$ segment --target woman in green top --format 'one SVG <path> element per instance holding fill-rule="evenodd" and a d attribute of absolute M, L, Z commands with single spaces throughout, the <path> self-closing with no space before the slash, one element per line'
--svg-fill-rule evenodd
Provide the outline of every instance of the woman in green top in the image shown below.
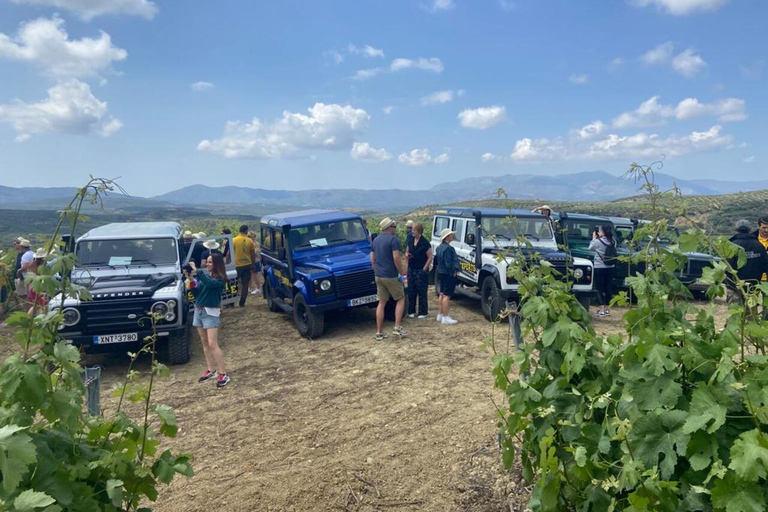
<path fill-rule="evenodd" d="M 191 279 L 190 288 L 195 299 L 193 326 L 197 327 L 201 340 L 207 365 L 207 370 L 198 380 L 202 383 L 217 377 L 217 387 L 224 387 L 231 381 L 226 372 L 223 354 L 218 344 L 218 329 L 220 325 L 221 301 L 221 296 L 227 277 L 223 256 L 219 253 L 212 253 L 205 261 L 207 272 L 199 271 L 193 262 L 189 262 L 192 269 L 191 278 L 197 277 L 197 281 Z M 217 367 L 215 371 L 211 368 Z"/>

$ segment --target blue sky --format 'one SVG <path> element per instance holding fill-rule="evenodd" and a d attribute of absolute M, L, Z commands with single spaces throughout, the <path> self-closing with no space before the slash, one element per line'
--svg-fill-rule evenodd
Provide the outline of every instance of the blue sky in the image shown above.
<path fill-rule="evenodd" d="M 665 171 L 678 177 L 736 180 L 766 179 L 766 79 L 768 3 L 758 0 L 350 0 L 176 2 L 140 0 L 0 0 L 0 185 L 79 185 L 90 175 L 115 177 L 135 195 L 153 195 L 194 183 L 285 189 L 330 188 L 421 188 L 466 177 L 508 174 L 558 174 L 600 169 L 619 174 L 633 161 L 649 163 L 666 155 Z"/>

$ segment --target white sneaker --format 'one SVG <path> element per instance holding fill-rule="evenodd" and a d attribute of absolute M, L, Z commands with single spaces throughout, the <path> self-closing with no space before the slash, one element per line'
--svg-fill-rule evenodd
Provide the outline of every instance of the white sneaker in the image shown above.
<path fill-rule="evenodd" d="M 408 314 L 407 317 L 410 318 L 415 318 L 415 314 Z"/>
<path fill-rule="evenodd" d="M 427 315 L 420 315 L 419 314 L 418 319 L 425 319 L 429 316 Z"/>
<path fill-rule="evenodd" d="M 443 315 L 441 314 L 437 314 L 436 319 L 437 322 L 441 322 L 443 319 Z"/>
<path fill-rule="evenodd" d="M 449 316 L 443 316 L 442 321 L 441 319 L 441 324 L 446 325 L 453 325 L 458 323 L 458 321 L 454 319 Z"/>

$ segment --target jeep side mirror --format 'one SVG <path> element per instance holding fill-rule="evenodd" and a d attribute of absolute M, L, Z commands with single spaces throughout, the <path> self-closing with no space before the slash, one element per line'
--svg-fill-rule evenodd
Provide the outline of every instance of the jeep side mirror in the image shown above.
<path fill-rule="evenodd" d="M 279 247 L 277 250 L 277 258 L 280 260 L 285 260 L 286 258 L 286 249 L 283 247 Z"/>
<path fill-rule="evenodd" d="M 474 245 L 476 244 L 476 240 L 475 235 L 474 233 L 468 233 L 466 239 L 466 243 L 470 245 Z"/>

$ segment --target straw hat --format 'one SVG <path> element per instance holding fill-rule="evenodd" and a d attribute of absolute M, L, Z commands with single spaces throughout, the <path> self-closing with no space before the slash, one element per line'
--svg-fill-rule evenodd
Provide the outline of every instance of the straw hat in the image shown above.
<path fill-rule="evenodd" d="M 386 217 L 379 224 L 381 231 L 383 231 L 389 228 L 396 225 L 396 222 L 388 217 Z"/>
<path fill-rule="evenodd" d="M 406 227 L 412 227 L 414 223 L 413 220 L 408 219 L 406 223 Z"/>
<path fill-rule="evenodd" d="M 19 246 L 29 248 L 31 244 L 29 240 L 25 239 L 22 238 L 18 243 Z"/>
<path fill-rule="evenodd" d="M 455 235 L 455 232 L 449 229 L 450 228 L 446 228 L 442 230 L 440 234 L 440 238 L 441 242 L 445 240 L 445 238 L 452 234 Z"/>
<path fill-rule="evenodd" d="M 189 230 L 186 230 L 183 234 L 183 238 L 186 240 L 192 239 L 196 236 Z"/>
<path fill-rule="evenodd" d="M 34 258 L 37 259 L 43 259 L 47 257 L 48 256 L 48 252 L 43 248 L 39 248 L 34 254 Z"/>
<path fill-rule="evenodd" d="M 202 245 L 206 248 L 210 250 L 215 250 L 219 248 L 220 244 L 214 240 L 206 240 Z"/>
<path fill-rule="evenodd" d="M 553 211 L 552 207 L 548 205 L 545 204 L 545 205 L 537 207 L 532 211 L 539 212 L 540 212 L 543 210 L 548 210 L 551 212 Z"/>
<path fill-rule="evenodd" d="M 195 234 L 194 233 L 194 237 L 200 239 L 200 238 L 204 238 L 207 236 L 206 233 L 205 233 L 201 231 Z"/>

